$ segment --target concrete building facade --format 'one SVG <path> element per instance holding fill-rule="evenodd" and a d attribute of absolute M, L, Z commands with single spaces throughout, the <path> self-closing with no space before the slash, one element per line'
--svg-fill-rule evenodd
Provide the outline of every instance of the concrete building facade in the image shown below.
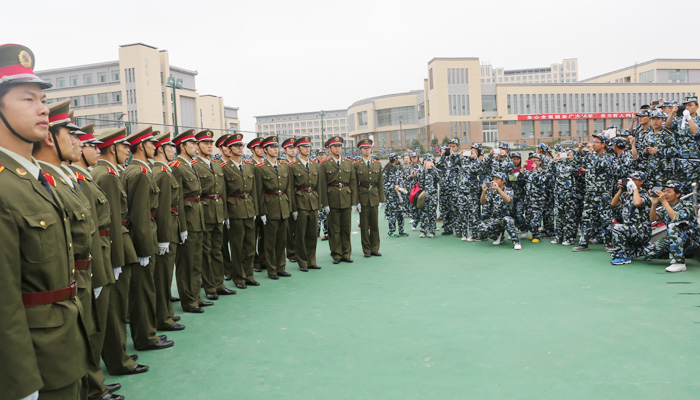
<path fill-rule="evenodd" d="M 317 149 L 323 147 L 325 140 L 332 136 L 341 136 L 346 142 L 346 146 L 352 147 L 354 144 L 354 138 L 348 135 L 348 125 L 347 110 L 322 110 L 308 112 L 260 116 L 256 116 L 256 131 L 259 136 L 266 136 L 277 135 L 280 141 L 290 137 L 310 136 L 312 143 L 312 148 Z"/>

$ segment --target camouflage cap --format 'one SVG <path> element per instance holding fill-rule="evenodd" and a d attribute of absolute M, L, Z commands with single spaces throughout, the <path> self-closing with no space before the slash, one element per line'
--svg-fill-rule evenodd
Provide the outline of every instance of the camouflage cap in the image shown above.
<path fill-rule="evenodd" d="M 616 137 L 611 140 L 611 144 L 621 148 L 624 148 L 626 145 L 626 139 L 625 139 L 621 137 Z"/>
<path fill-rule="evenodd" d="M 682 104 L 686 104 L 692 102 L 698 103 L 698 97 L 695 95 L 691 96 L 689 96 L 685 97 L 682 103 Z"/>
<path fill-rule="evenodd" d="M 639 171 L 634 171 L 629 174 L 629 178 L 631 178 L 637 180 L 646 181 L 647 177 L 646 173 Z"/>
<path fill-rule="evenodd" d="M 682 192 L 683 186 L 680 182 L 673 180 L 668 180 L 664 185 L 663 183 L 663 188 L 671 188 L 675 190 L 677 192 Z"/>
<path fill-rule="evenodd" d="M 454 144 L 459 145 L 459 140 L 457 139 L 450 139 L 448 143 L 449 144 Z"/>
<path fill-rule="evenodd" d="M 519 152 L 512 152 L 510 155 L 511 158 L 517 157 L 518 158 L 522 158 L 521 153 Z"/>
<path fill-rule="evenodd" d="M 509 150 L 510 148 L 509 144 L 507 142 L 503 141 L 501 141 L 498 146 L 498 148 Z"/>
<path fill-rule="evenodd" d="M 501 172 L 497 172 L 493 174 L 494 179 L 495 178 L 497 178 L 501 179 L 505 181 L 507 178 L 505 173 Z"/>
<path fill-rule="evenodd" d="M 661 118 L 666 119 L 668 116 L 669 115 L 660 110 L 656 109 L 652 111 L 651 112 L 650 117 L 653 118 Z"/>

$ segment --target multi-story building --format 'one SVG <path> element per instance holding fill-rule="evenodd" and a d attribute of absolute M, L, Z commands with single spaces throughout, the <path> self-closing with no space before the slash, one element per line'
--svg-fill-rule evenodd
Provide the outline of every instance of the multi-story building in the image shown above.
<path fill-rule="evenodd" d="M 198 72 L 170 65 L 168 52 L 145 44 L 138 43 L 120 46 L 118 60 L 96 64 L 82 65 L 50 70 L 38 71 L 37 75 L 54 85 L 46 91 L 50 102 L 56 100 L 72 99 L 72 108 L 75 112 L 78 124 L 95 123 L 97 131 L 125 125 L 132 131 L 152 125 L 154 130 L 175 132 L 176 126 L 178 131 L 191 128 L 199 129 L 204 128 L 213 130 L 217 136 L 228 131 L 239 131 L 238 108 L 226 107 L 221 97 L 208 95 L 200 96 L 197 92 L 195 81 Z M 170 76 L 174 85 L 167 84 Z"/>
<path fill-rule="evenodd" d="M 481 63 L 481 83 L 529 83 L 533 84 L 544 83 L 573 83 L 577 81 L 578 75 L 578 60 L 574 58 L 572 59 L 564 59 L 561 64 L 554 63 L 547 67 L 512 70 L 506 70 L 502 67 L 494 68 L 488 63 Z"/>
<path fill-rule="evenodd" d="M 339 136 L 346 140 L 346 147 L 353 147 L 354 139 L 348 136 L 347 110 L 334 110 L 322 111 L 260 116 L 256 116 L 256 131 L 259 136 L 266 136 L 277 135 L 280 141 L 290 137 L 310 136 L 312 143 L 312 147 L 315 149 L 321 148 L 326 139 L 331 136 Z"/>

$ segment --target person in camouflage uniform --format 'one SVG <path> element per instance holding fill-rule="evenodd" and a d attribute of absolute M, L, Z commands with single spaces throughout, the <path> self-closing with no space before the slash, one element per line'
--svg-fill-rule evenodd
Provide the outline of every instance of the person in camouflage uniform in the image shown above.
<path fill-rule="evenodd" d="M 406 178 L 407 185 L 407 189 L 411 190 L 417 182 L 416 174 L 420 167 L 420 163 L 419 158 L 417 153 L 413 152 L 410 155 L 410 166 L 406 169 L 407 179 Z M 411 219 L 412 230 L 416 230 L 417 226 L 420 221 L 421 217 L 421 210 L 409 201 L 409 205 L 408 208 L 411 214 L 412 221 Z"/>
<path fill-rule="evenodd" d="M 524 176 L 526 188 L 527 206 L 526 220 L 529 221 L 529 230 L 532 234 L 532 242 L 537 244 L 540 240 L 540 229 L 542 222 L 544 210 L 547 206 L 546 198 L 547 182 L 548 178 L 546 172 L 542 169 L 543 159 L 547 157 L 537 154 L 531 154 L 530 159 L 532 162 L 532 169 L 521 172 L 521 176 Z"/>
<path fill-rule="evenodd" d="M 484 159 L 484 169 L 490 177 L 498 173 L 502 173 L 507 174 L 515 168 L 510 156 L 509 144 L 505 142 L 500 142 L 498 148 L 499 149 L 492 149 L 488 155 Z"/>
<path fill-rule="evenodd" d="M 405 208 L 405 203 L 404 199 L 408 197 L 408 191 L 407 191 L 398 157 L 394 153 L 390 153 L 388 158 L 388 162 L 383 169 L 383 176 L 384 190 L 386 201 L 385 215 L 388 221 L 388 235 L 392 237 L 409 236 L 404 230 Z M 398 222 L 398 234 L 396 231 L 396 226 Z"/>
<path fill-rule="evenodd" d="M 640 141 L 640 147 L 642 150 L 639 154 L 649 181 L 654 186 L 662 185 L 666 181 L 673 179 L 674 175 L 674 158 L 677 153 L 677 148 L 673 133 L 663 126 L 666 119 L 666 114 L 659 110 L 654 110 L 651 114 L 651 129 Z"/>
<path fill-rule="evenodd" d="M 579 166 L 572 149 L 567 149 L 567 152 L 559 151 L 554 157 L 553 167 L 554 175 L 554 185 L 555 207 L 556 220 L 554 237 L 551 243 L 556 244 L 560 243 L 565 246 L 571 245 L 575 240 L 578 228 L 579 217 L 579 211 L 577 208 L 579 194 L 577 193 L 576 186 L 577 175 L 579 171 Z"/>
<path fill-rule="evenodd" d="M 519 232 L 526 231 L 528 230 L 528 225 L 525 217 L 526 193 L 526 189 L 525 174 L 521 173 L 525 170 L 522 166 L 522 155 L 518 152 L 512 152 L 510 156 L 514 166 L 513 170 L 509 172 L 508 177 L 507 186 L 513 189 L 513 217 L 515 220 L 516 227 Z"/>
<path fill-rule="evenodd" d="M 544 143 L 539 143 L 536 152 L 542 156 L 542 163 L 541 168 L 546 176 L 545 191 L 545 198 L 546 204 L 554 204 L 555 199 L 554 192 L 554 183 L 552 167 L 553 161 L 553 156 L 549 147 Z M 542 216 L 543 226 L 541 229 L 542 236 L 547 237 L 554 237 L 554 224 L 555 216 L 553 207 L 545 207 Z"/>
<path fill-rule="evenodd" d="M 668 235 L 646 247 L 644 251 L 646 260 L 653 259 L 670 258 L 672 264 L 666 268 L 666 272 L 679 272 L 686 271 L 685 256 L 691 254 L 700 244 L 700 232 L 695 214 L 693 209 L 692 202 L 680 199 L 682 191 L 682 185 L 676 181 L 668 181 L 663 186 L 663 191 L 654 192 L 659 197 L 651 197 L 650 221 L 662 221 L 667 225 Z M 657 211 L 660 202 L 662 207 Z"/>
<path fill-rule="evenodd" d="M 618 190 L 614 196 L 611 204 L 613 208 L 621 209 L 622 219 L 613 226 L 612 234 L 614 246 L 611 253 L 611 264 L 616 265 L 630 264 L 632 258 L 642 255 L 644 247 L 649 241 L 651 237 L 651 223 L 648 216 L 651 204 L 648 194 L 641 188 L 646 178 L 646 173 L 636 171 L 629 174 L 629 179 L 619 179 L 618 184 Z"/>
<path fill-rule="evenodd" d="M 611 157 L 605 150 L 608 140 L 607 136 L 595 133 L 593 141 L 588 143 L 588 152 L 584 152 L 583 143 L 579 144 L 579 153 L 582 157 L 582 164 L 585 171 L 585 191 L 583 203 L 583 210 L 581 220 L 581 233 L 578 246 L 571 249 L 576 252 L 588 250 L 588 242 L 592 237 L 601 237 L 607 249 L 610 247 L 612 238 L 611 233 L 612 228 L 611 195 L 609 190 L 613 167 Z"/>
<path fill-rule="evenodd" d="M 691 96 L 685 98 L 683 102 L 686 108 L 683 112 L 682 116 L 677 116 L 678 110 L 678 106 L 674 104 L 665 124 L 666 128 L 673 132 L 678 150 L 678 154 L 675 163 L 675 179 L 681 183 L 684 189 L 688 192 L 692 189 L 692 183 L 696 183 L 700 181 L 700 132 L 697 131 L 700 124 L 700 117 L 697 113 L 698 107 L 698 100 L 697 96 Z"/>
<path fill-rule="evenodd" d="M 431 238 L 434 237 L 436 226 L 437 207 L 438 199 L 438 188 L 440 176 L 436 168 L 433 156 L 429 153 L 424 155 L 423 165 L 418 170 L 416 179 L 418 184 L 425 192 L 425 204 L 421 210 L 420 233 L 421 238 L 427 237 Z"/>
<path fill-rule="evenodd" d="M 476 231 L 481 219 L 480 187 L 481 181 L 481 175 L 484 169 L 484 161 L 479 157 L 483 155 L 483 148 L 481 143 L 473 143 L 471 147 L 469 156 L 463 157 L 462 162 L 463 167 L 460 172 L 458 184 L 459 190 L 459 195 L 457 199 L 457 206 L 460 211 L 459 218 L 460 229 L 463 241 L 481 241 Z"/>
<path fill-rule="evenodd" d="M 448 149 L 443 150 L 440 159 L 435 166 L 440 172 L 440 212 L 443 220 L 442 235 L 452 235 L 457 217 L 457 207 L 454 206 L 456 202 L 456 186 L 457 178 L 461 165 L 461 158 L 458 151 L 460 142 L 456 139 L 451 139 L 448 145 Z"/>
<path fill-rule="evenodd" d="M 317 236 L 320 236 L 322 229 L 323 231 L 323 237 L 320 239 L 323 241 L 327 241 L 329 236 L 329 230 L 327 220 L 327 215 L 322 206 L 319 212 L 317 232 Z M 327 152 L 323 149 L 319 149 L 316 153 L 315 159 L 319 164 L 327 159 Z"/>
<path fill-rule="evenodd" d="M 512 215 L 513 206 L 512 202 L 513 196 L 513 189 L 504 186 L 506 179 L 506 174 L 502 172 L 498 172 L 493 175 L 493 180 L 490 184 L 486 182 L 482 184 L 481 188 L 480 201 L 481 204 L 488 204 L 491 212 L 491 218 L 485 220 L 480 223 L 477 228 L 477 233 L 481 238 L 489 237 L 496 240 L 492 244 L 497 245 L 503 244 L 503 234 L 506 230 L 514 244 L 514 250 L 521 250 L 521 244 L 515 226 L 515 221 Z"/>

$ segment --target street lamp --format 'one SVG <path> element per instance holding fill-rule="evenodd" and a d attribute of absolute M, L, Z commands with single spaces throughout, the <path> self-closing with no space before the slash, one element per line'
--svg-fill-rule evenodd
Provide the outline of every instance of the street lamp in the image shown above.
<path fill-rule="evenodd" d="M 183 83 L 183 78 L 176 78 L 171 75 L 167 80 L 166 87 L 172 88 L 173 92 L 172 91 L 173 101 L 174 119 L 174 123 L 175 137 L 179 134 L 177 118 L 176 98 L 176 89 L 182 89 Z"/>
<path fill-rule="evenodd" d="M 321 147 L 323 147 L 325 142 L 324 141 L 324 119 L 325 113 L 322 109 L 320 113 L 321 117 Z"/>

